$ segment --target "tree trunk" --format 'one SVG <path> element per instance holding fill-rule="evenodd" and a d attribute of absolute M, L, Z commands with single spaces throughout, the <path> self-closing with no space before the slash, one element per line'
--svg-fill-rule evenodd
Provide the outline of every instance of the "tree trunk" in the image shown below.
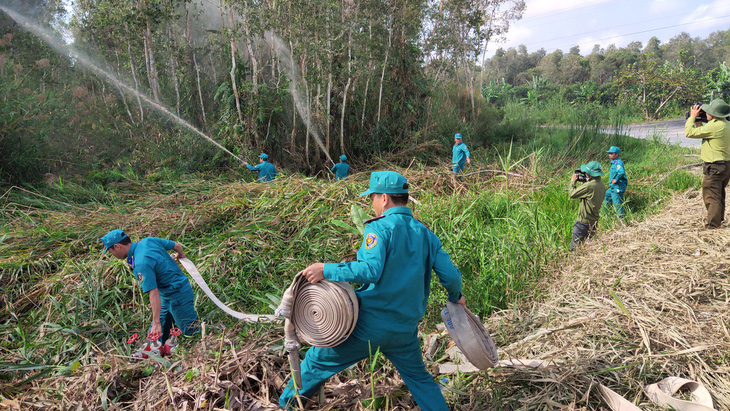
<path fill-rule="evenodd" d="M 489 18 L 489 24 L 486 37 L 482 55 L 482 59 L 480 77 L 479 88 L 480 92 L 479 94 L 481 97 L 481 92 L 483 89 L 483 80 L 484 76 L 486 59 L 487 51 L 491 34 L 493 23 L 498 6 L 493 6 L 491 15 Z M 488 2 L 489 1 L 485 2 L 485 7 L 487 6 Z"/>
<path fill-rule="evenodd" d="M 328 76 L 327 100 L 327 105 L 325 114 L 326 124 L 326 146 L 329 151 L 330 145 L 330 130 L 331 126 L 330 122 L 331 98 L 332 84 L 331 59 L 330 61 L 330 72 Z"/>
<path fill-rule="evenodd" d="M 131 42 L 127 38 L 128 51 L 130 66 L 134 83 L 135 83 L 135 95 L 138 103 L 140 114 L 140 123 L 144 123 L 144 112 L 143 108 L 139 94 L 139 85 L 136 74 L 136 68 L 133 61 L 132 55 Z"/>
<path fill-rule="evenodd" d="M 361 129 L 364 129 L 364 121 L 366 110 L 367 100 L 369 87 L 370 77 L 370 73 L 368 73 L 368 77 L 366 81 L 366 85 L 364 93 L 363 102 L 363 107 L 361 121 Z"/>
<path fill-rule="evenodd" d="M 193 64 L 192 69 L 195 74 L 195 80 L 198 97 L 198 104 L 199 102 L 202 118 L 202 122 L 205 127 L 207 123 L 205 108 L 202 93 L 202 89 L 200 81 L 200 70 L 198 65 L 195 51 L 191 36 L 191 21 L 187 7 L 187 2 L 185 6 L 186 10 L 186 32 L 185 36 L 188 49 L 188 53 L 190 57 L 190 60 Z M 215 80 L 215 74 L 214 76 L 214 82 Z"/>
<path fill-rule="evenodd" d="M 159 97 L 159 83 L 153 49 L 153 42 L 151 28 L 151 23 L 149 18 L 146 18 L 146 24 L 143 37 L 146 67 L 147 71 L 148 82 L 153 94 L 154 102 L 159 103 L 160 102 Z M 146 1 L 144 0 L 139 5 L 141 9 L 146 8 Z"/>
<path fill-rule="evenodd" d="M 340 144 L 340 148 L 343 153 L 345 152 L 344 137 L 344 119 L 346 110 L 347 94 L 353 77 L 349 77 L 344 91 L 342 107 L 341 116 Z"/>
<path fill-rule="evenodd" d="M 306 135 L 305 144 L 306 162 L 307 166 L 310 166 L 309 147 L 311 128 L 311 99 L 310 90 L 307 83 L 306 78 L 306 54 L 302 57 L 301 68 L 301 79 L 304 86 L 305 92 L 305 106 L 304 110 L 305 114 L 303 118 L 305 121 L 305 125 Z"/>
<path fill-rule="evenodd" d="M 172 75 L 173 85 L 175 90 L 176 98 L 176 114 L 180 117 L 180 98 L 179 83 L 177 75 L 177 63 L 174 55 L 174 51 L 176 47 L 174 43 L 174 39 L 172 29 L 168 22 L 167 28 L 167 32 L 169 41 L 169 45 L 170 49 L 168 55 L 170 66 L 170 70 Z"/>
<path fill-rule="evenodd" d="M 134 125 L 135 123 L 128 104 L 126 100 L 126 97 L 124 93 L 116 82 L 113 82 L 115 86 L 120 94 L 123 103 L 126 111 L 130 119 L 130 122 Z M 121 67 L 120 63 L 118 50 L 115 50 L 115 53 L 117 61 L 117 73 L 121 73 Z M 131 67 L 133 71 L 133 69 L 135 68 Z"/>
<path fill-rule="evenodd" d="M 230 41 L 231 51 L 231 63 L 230 78 L 235 101 L 238 119 L 239 124 L 243 124 L 243 118 L 240 101 L 240 95 L 237 87 L 236 78 L 236 67 L 237 69 L 236 61 L 237 43 L 235 39 L 234 28 L 234 22 L 232 10 L 232 6 L 228 6 L 228 12 L 231 35 Z M 223 7 L 222 3 L 220 7 Z"/>
<path fill-rule="evenodd" d="M 254 112 L 257 110 L 258 100 L 257 95 L 258 97 L 258 62 L 252 46 L 252 40 L 249 24 L 249 16 L 248 3 L 245 1 L 243 9 L 243 26 L 246 36 L 246 46 L 252 66 L 252 73 L 251 78 L 252 84 L 252 88 L 251 92 L 254 98 L 249 99 L 248 103 L 251 108 L 250 112 Z M 256 121 L 257 116 L 251 114 L 248 118 L 248 128 L 253 138 L 252 145 L 260 148 Z"/>
<path fill-rule="evenodd" d="M 386 51 L 381 74 L 378 104 L 377 118 L 377 122 L 380 122 L 381 115 L 382 99 L 383 85 L 384 81 L 384 77 L 392 42 L 392 29 L 390 26 L 388 29 L 389 36 L 388 41 L 388 47 Z"/>

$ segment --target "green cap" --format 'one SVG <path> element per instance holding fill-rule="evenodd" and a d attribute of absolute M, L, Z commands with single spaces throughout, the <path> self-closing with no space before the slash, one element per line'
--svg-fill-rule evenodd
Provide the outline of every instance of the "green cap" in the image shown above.
<path fill-rule="evenodd" d="M 382 194 L 408 194 L 408 186 L 407 179 L 397 172 L 391 171 L 379 171 L 371 173 L 369 189 L 361 194 L 359 196 L 365 196 L 373 193 Z"/>
<path fill-rule="evenodd" d="M 620 148 L 616 146 L 612 146 L 605 152 L 608 153 L 615 153 L 620 154 L 621 152 Z"/>
<path fill-rule="evenodd" d="M 587 164 L 582 164 L 580 168 L 581 171 L 590 175 L 591 176 L 595 177 L 600 176 L 604 174 L 600 163 L 596 161 L 592 161 Z"/>
<path fill-rule="evenodd" d="M 123 239 L 129 237 L 120 229 L 115 229 L 104 235 L 101 239 L 102 244 L 106 247 L 103 253 L 107 252 L 109 248 L 118 243 Z"/>
<path fill-rule="evenodd" d="M 266 153 L 262 153 L 259 155 L 259 159 L 260 158 L 264 160 L 268 160 L 268 155 Z"/>
<path fill-rule="evenodd" d="M 723 100 L 718 98 L 710 102 L 709 105 L 703 105 L 702 108 L 706 113 L 712 115 L 713 117 L 724 118 L 730 116 L 730 106 Z"/>
<path fill-rule="evenodd" d="M 462 139 L 462 137 L 461 133 L 456 133 L 454 137 L 456 139 Z"/>
<path fill-rule="evenodd" d="M 343 161 L 347 161 L 347 156 L 343 154 L 344 155 L 342 155 L 338 158 Z"/>

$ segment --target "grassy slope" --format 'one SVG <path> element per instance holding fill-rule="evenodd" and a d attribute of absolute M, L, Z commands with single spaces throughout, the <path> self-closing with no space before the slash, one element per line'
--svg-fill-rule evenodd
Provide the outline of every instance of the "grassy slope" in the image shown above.
<path fill-rule="evenodd" d="M 118 362 L 117 356 L 130 353 L 124 342 L 129 334 L 145 329 L 149 317 L 146 301 L 123 263 L 100 258 L 99 236 L 112 228 L 122 227 L 135 238 L 149 235 L 172 238 L 182 243 L 217 295 L 236 309 L 253 313 L 269 313 L 268 295 L 280 295 L 294 273 L 312 261 L 334 261 L 357 248 L 360 239 L 332 223 L 333 218 L 349 222 L 350 205 L 367 206 L 355 196 L 367 185 L 367 173 L 358 174 L 342 185 L 290 174 L 269 185 L 190 177 L 176 182 L 130 181 L 119 186 L 83 188 L 73 184 L 55 182 L 43 190 L 45 197 L 14 189 L 2 196 L 4 234 L 0 243 L 4 307 L 0 315 L 0 394 L 11 398 L 19 395 L 24 386 L 36 397 L 95 407 L 103 403 L 103 396 L 84 397 L 86 391 L 57 393 L 59 378 L 69 385 L 93 370 L 108 372 L 94 384 L 103 391 L 113 378 L 143 377 L 154 371 Z M 437 233 L 464 276 L 465 291 L 471 310 L 483 316 L 512 305 L 527 303 L 542 291 L 534 286 L 563 259 L 577 205 L 566 197 L 564 189 L 573 166 L 594 158 L 608 164 L 602 152 L 610 144 L 619 144 L 627 150 L 624 157 L 632 179 L 629 193 L 630 219 L 639 219 L 655 210 L 660 199 L 689 186 L 697 186 L 699 178 L 681 170 L 656 187 L 651 186 L 659 175 L 687 162 L 681 149 L 614 136 L 604 139 L 590 127 L 540 132 L 531 144 L 497 147 L 475 151 L 473 169 L 509 170 L 522 176 L 509 178 L 489 172 L 473 175 L 454 188 L 444 170 L 415 166 L 402 171 L 413 183 L 416 215 Z M 253 341 L 271 331 L 237 324 L 197 293 L 199 314 L 209 324 L 228 325 L 240 339 Z M 483 383 L 482 377 L 463 381 L 468 390 L 477 393 L 470 403 L 473 410 L 490 403 L 490 389 L 471 384 Z M 436 285 L 423 329 L 431 330 L 446 296 Z M 117 392 L 110 400 L 130 404 L 136 396 Z M 605 230 L 615 225 L 615 219 L 608 217 L 601 222 Z M 221 363 L 221 353 L 205 352 L 216 362 Z M 280 388 L 273 382 L 270 391 Z"/>

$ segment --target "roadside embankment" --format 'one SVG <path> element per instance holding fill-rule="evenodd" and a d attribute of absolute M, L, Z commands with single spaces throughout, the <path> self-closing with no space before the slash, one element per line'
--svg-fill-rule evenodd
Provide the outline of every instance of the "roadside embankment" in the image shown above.
<path fill-rule="evenodd" d="M 604 407 L 595 388 L 596 383 L 604 384 L 645 410 L 653 406 L 642 392 L 642 388 L 670 376 L 678 376 L 703 383 L 712 394 L 716 409 L 730 409 L 730 382 L 727 377 L 730 370 L 730 332 L 730 258 L 727 252 L 730 241 L 730 229 L 707 230 L 703 228 L 705 212 L 700 193 L 691 190 L 673 197 L 661 213 L 627 227 L 606 232 L 589 242 L 551 278 L 547 278 L 543 300 L 518 309 L 502 311 L 491 316 L 486 324 L 502 347 L 502 358 L 542 359 L 554 362 L 558 369 L 528 372 L 503 369 L 495 370 L 493 388 L 506 403 L 523 404 L 532 409 L 538 404 L 568 406 L 577 409 L 597 409 Z"/>

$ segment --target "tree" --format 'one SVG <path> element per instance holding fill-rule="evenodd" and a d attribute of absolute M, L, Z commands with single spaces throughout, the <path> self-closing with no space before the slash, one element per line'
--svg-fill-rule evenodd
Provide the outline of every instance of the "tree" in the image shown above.
<path fill-rule="evenodd" d="M 706 78 L 700 71 L 693 68 L 685 68 L 680 64 L 672 65 L 668 64 L 648 63 L 639 62 L 620 68 L 615 78 L 614 83 L 618 91 L 618 99 L 638 106 L 644 112 L 646 119 L 657 119 L 661 113 L 672 102 L 684 104 L 689 101 L 696 101 L 702 96 L 704 87 L 706 83 Z"/>

